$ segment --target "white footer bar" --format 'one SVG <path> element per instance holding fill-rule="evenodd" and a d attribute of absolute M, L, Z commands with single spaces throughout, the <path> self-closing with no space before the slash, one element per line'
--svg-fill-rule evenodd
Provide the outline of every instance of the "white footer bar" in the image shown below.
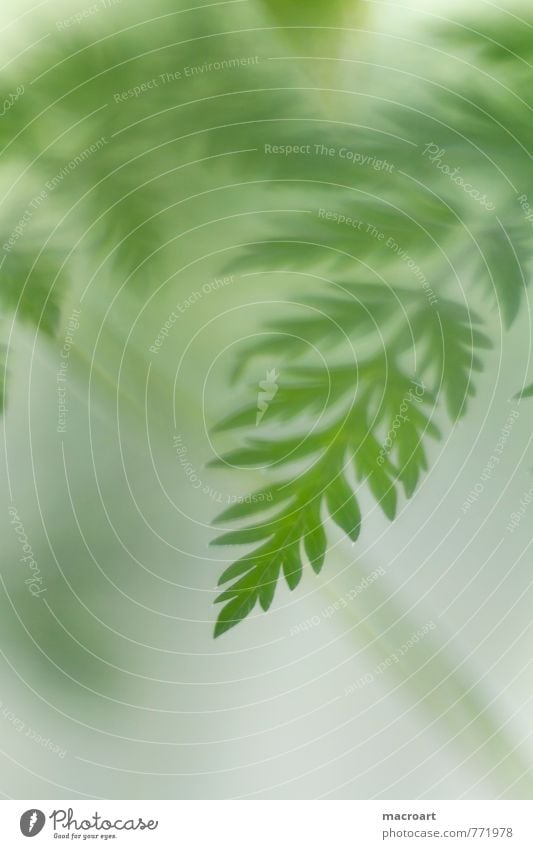
<path fill-rule="evenodd" d="M 0 845 L 6 847 L 27 846 L 43 847 L 69 845 L 132 847 L 179 847 L 185 849 L 328 849 L 372 849 L 376 847 L 436 847 L 507 847 L 511 849 L 533 849 L 533 803 L 528 801 L 272 801 L 164 801 L 144 800 L 122 801 L 10 801 L 0 801 Z"/>

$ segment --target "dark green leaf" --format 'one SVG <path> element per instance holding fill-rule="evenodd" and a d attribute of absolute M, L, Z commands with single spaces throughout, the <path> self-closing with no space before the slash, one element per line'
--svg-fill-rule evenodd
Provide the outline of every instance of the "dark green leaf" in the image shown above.
<path fill-rule="evenodd" d="M 349 536 L 352 541 L 356 541 L 359 535 L 361 523 L 361 516 L 358 504 L 349 487 L 341 473 L 337 476 L 333 482 L 329 484 L 326 490 L 326 501 L 329 513 L 333 521 Z"/>

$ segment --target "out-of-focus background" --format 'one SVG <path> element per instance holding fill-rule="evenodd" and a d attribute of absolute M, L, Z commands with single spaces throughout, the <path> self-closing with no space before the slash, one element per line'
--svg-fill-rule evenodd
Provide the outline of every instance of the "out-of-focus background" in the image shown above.
<path fill-rule="evenodd" d="M 99 0 L 92 4 L 4 2 L 0 16 L 4 97 L 24 88 L 0 120 L 18 122 L 1 141 L 1 191 L 6 270 L 17 253 L 24 290 L 5 277 L 3 326 L 9 343 L 7 401 L 1 428 L 0 790 L 4 798 L 529 798 L 533 788 L 531 613 L 531 407 L 513 397 L 530 375 L 530 316 L 526 297 L 510 333 L 492 304 L 494 348 L 486 357 L 467 416 L 455 423 L 438 413 L 443 439 L 427 443 L 430 469 L 392 524 L 363 494 L 364 530 L 355 545 L 332 528 L 326 564 L 319 577 L 307 569 L 296 592 L 280 585 L 272 611 L 255 614 L 216 641 L 212 637 L 219 574 L 232 557 L 210 546 L 215 515 L 268 474 L 218 471 L 206 465 L 220 446 L 209 429 L 240 400 L 255 399 L 265 368 L 253 364 L 240 390 L 227 377 L 266 315 L 283 315 L 288 299 L 304 300 L 319 284 L 320 271 L 273 271 L 259 256 L 253 273 L 238 271 L 243 244 L 289 230 L 296 214 L 309 205 L 309 188 L 289 187 L 256 160 L 261 144 L 287 142 L 302 115 L 352 127 L 354 146 L 389 99 L 414 103 L 428 76 L 460 89 L 466 66 L 489 61 L 478 47 L 446 42 L 451 17 L 462 21 L 464 3 L 379 2 L 308 4 L 309 30 L 302 22 L 302 5 L 276 2 L 184 4 L 181 8 Z M 502 15 L 510 28 L 521 6 L 470 3 L 468 25 Z M 462 277 L 457 287 L 472 308 L 486 309 L 487 293 Z M 331 205 L 333 179 L 318 175 L 315 207 Z M 502 147 L 500 176 L 484 189 L 502 199 L 509 151 Z M 381 150 L 401 149 L 393 124 L 376 117 L 391 132 Z M 306 126 L 298 140 L 316 142 L 323 130 Z M 388 275 L 389 267 L 375 254 L 371 273 Z M 489 137 L 486 156 L 499 167 L 499 152 Z M 530 106 L 524 102 L 519 121 L 530 127 Z M 238 57 L 238 67 L 205 68 Z M 486 466 L 497 449 L 499 461 L 487 476 Z M 51 332 L 37 332 L 36 325 L 51 320 Z M 132 89 L 159 80 L 136 95 Z"/>

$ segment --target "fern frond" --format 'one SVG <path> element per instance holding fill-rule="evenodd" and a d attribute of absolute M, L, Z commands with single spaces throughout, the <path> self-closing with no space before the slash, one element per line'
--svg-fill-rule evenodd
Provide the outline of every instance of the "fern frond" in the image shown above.
<path fill-rule="evenodd" d="M 533 261 L 533 252 L 531 246 L 531 234 L 522 226 L 515 225 L 506 228 L 499 222 L 494 226 L 478 234 L 479 253 L 476 257 L 473 269 L 474 279 L 481 279 L 490 296 L 495 300 L 497 308 L 501 308 L 504 324 L 507 328 L 512 325 L 518 314 L 531 274 L 531 268 Z"/>
<path fill-rule="evenodd" d="M 218 637 L 250 613 L 257 603 L 271 605 L 277 580 L 284 573 L 290 590 L 295 588 L 301 576 L 303 551 L 314 571 L 320 571 L 324 563 L 327 541 L 324 519 L 325 514 L 353 541 L 358 539 L 362 520 L 356 489 L 358 481 L 366 485 L 388 518 L 392 520 L 396 514 L 398 500 L 397 483 L 401 484 L 407 497 L 412 495 L 428 463 L 422 442 L 427 435 L 437 439 L 441 434 L 430 418 L 436 398 L 433 393 L 410 379 L 401 368 L 382 356 L 361 363 L 359 368 L 338 366 L 331 369 L 293 368 L 291 372 L 294 381 L 278 393 L 280 407 L 273 402 L 272 419 L 295 421 L 300 413 L 317 413 L 309 387 L 338 385 L 335 397 L 340 409 L 325 429 L 283 439 L 277 436 L 245 439 L 242 447 L 224 455 L 212 464 L 269 469 L 298 466 L 292 476 L 252 495 L 222 513 L 217 522 L 228 522 L 254 519 L 253 523 L 221 535 L 212 544 L 219 546 L 235 546 L 262 543 L 255 551 L 239 560 L 222 574 L 221 584 L 240 578 L 216 600 L 226 604 L 219 617 L 215 632 Z M 226 419 L 220 429 L 241 428 L 251 423 L 253 409 L 249 408 L 235 417 Z"/>
<path fill-rule="evenodd" d="M 282 573 L 290 590 L 295 589 L 300 581 L 303 569 L 302 552 L 303 547 L 314 571 L 319 572 L 323 565 L 326 549 L 326 539 L 320 510 L 324 504 L 333 521 L 355 542 L 359 534 L 361 519 L 358 504 L 344 473 L 344 452 L 337 441 L 325 451 L 322 457 L 302 476 L 293 478 L 284 488 L 287 503 L 274 517 L 264 523 L 250 526 L 222 536 L 214 543 L 218 545 L 240 545 L 263 539 L 262 545 L 224 572 L 220 580 L 221 585 L 237 578 L 239 579 L 217 597 L 217 602 L 226 604 L 219 615 L 214 636 L 220 635 L 235 625 L 251 612 L 258 602 L 265 612 L 271 606 L 279 578 Z"/>
<path fill-rule="evenodd" d="M 480 354 L 492 348 L 492 341 L 480 328 L 482 321 L 479 316 L 460 304 L 444 299 L 439 301 L 438 309 L 434 310 L 424 307 L 413 315 L 410 326 L 415 339 L 419 341 L 421 352 L 421 372 L 431 374 L 436 393 L 444 396 L 448 412 L 452 420 L 465 416 L 468 398 L 475 395 L 473 373 L 483 371 L 483 361 Z"/>

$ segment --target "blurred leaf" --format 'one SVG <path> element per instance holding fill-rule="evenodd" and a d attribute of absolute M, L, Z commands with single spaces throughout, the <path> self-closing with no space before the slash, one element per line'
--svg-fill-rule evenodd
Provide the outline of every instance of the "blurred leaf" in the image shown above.
<path fill-rule="evenodd" d="M 516 399 L 523 398 L 528 398 L 533 396 L 533 384 L 531 384 L 524 389 L 522 390 L 514 396 Z"/>
<path fill-rule="evenodd" d="M 525 292 L 529 268 L 532 258 L 530 234 L 525 234 L 523 228 L 511 228 L 507 230 L 500 224 L 478 235 L 479 255 L 476 259 L 476 272 L 486 284 L 489 293 L 495 298 L 497 307 L 502 311 L 505 326 L 510 327 L 516 318 Z"/>
<path fill-rule="evenodd" d="M 413 317 L 411 327 L 414 334 L 425 348 L 424 367 L 434 371 L 437 392 L 444 395 L 449 414 L 454 420 L 466 414 L 468 398 L 475 394 L 473 373 L 482 371 L 483 365 L 479 353 L 493 347 L 490 338 L 480 330 L 481 320 L 477 315 L 463 306 L 448 300 L 440 300 L 436 309 L 424 308 Z"/>
<path fill-rule="evenodd" d="M 329 512 L 333 521 L 349 536 L 352 541 L 356 541 L 359 535 L 361 524 L 361 516 L 358 504 L 342 474 L 339 473 L 337 478 L 330 484 L 326 491 L 326 501 Z"/>

